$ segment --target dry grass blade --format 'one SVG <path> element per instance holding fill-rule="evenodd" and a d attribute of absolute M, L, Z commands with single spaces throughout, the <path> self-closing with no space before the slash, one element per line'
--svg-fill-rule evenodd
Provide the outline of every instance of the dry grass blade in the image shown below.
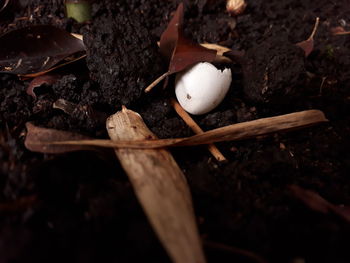
<path fill-rule="evenodd" d="M 308 110 L 274 117 L 260 119 L 242 123 L 235 124 L 216 129 L 186 138 L 172 139 L 151 139 L 151 138 L 136 140 L 121 140 L 117 141 L 103 140 L 62 141 L 51 141 L 50 144 L 67 145 L 87 145 L 114 148 L 134 148 L 145 149 L 181 146 L 190 146 L 206 144 L 218 142 L 229 141 L 242 140 L 270 134 L 278 132 L 284 132 L 303 128 L 329 121 L 325 117 L 322 111 L 316 110 Z"/>
<path fill-rule="evenodd" d="M 164 149 L 116 149 L 115 151 L 134 188 L 136 194 L 150 222 L 173 262 L 184 263 L 190 263 L 194 262 L 203 263 L 205 260 L 195 220 L 192 204 L 191 197 L 185 177 L 170 153 Z M 113 141 L 128 140 L 142 140 L 155 137 L 144 123 L 140 115 L 123 107 L 123 110 L 111 116 L 107 121 L 107 128 L 109 135 Z"/>
<path fill-rule="evenodd" d="M 27 133 L 24 144 L 27 149 L 31 151 L 45 153 L 49 153 L 56 154 L 74 151 L 87 150 L 92 150 L 91 146 L 79 144 L 75 145 L 61 145 L 49 143 L 53 141 L 76 140 L 85 140 L 90 138 L 79 134 L 66 131 L 61 131 L 53 129 L 38 127 L 29 122 L 26 123 Z"/>

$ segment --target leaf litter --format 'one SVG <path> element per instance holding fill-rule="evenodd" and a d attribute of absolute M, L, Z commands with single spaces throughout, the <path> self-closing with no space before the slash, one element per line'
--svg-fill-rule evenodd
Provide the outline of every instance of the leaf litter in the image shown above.
<path fill-rule="evenodd" d="M 39 72 L 43 74 L 56 66 L 60 62 L 64 61 L 63 64 L 70 63 L 75 61 L 84 57 L 86 52 L 84 42 L 65 31 L 56 27 L 48 25 L 37 25 L 23 28 L 6 33 L 0 37 L 0 73 L 8 73 L 31 77 L 37 76 Z"/>
<path fill-rule="evenodd" d="M 350 223 L 350 207 L 341 205 L 335 205 L 325 199 L 317 193 L 313 191 L 305 189 L 299 186 L 295 185 L 290 185 L 289 188 L 293 196 L 299 200 L 305 205 L 312 210 L 324 214 L 329 214 L 333 213 L 347 222 Z"/>
<path fill-rule="evenodd" d="M 168 71 L 161 76 L 145 89 L 145 92 L 148 92 L 161 81 L 166 78 L 170 75 L 181 71 L 199 62 L 212 62 L 216 59 L 217 52 L 216 50 L 207 48 L 186 38 L 183 33 L 183 25 L 184 7 L 183 3 L 180 3 L 173 17 L 169 23 L 168 26 L 161 36 L 160 43 L 160 51 L 162 55 L 169 59 L 169 64 Z M 168 84 L 166 80 L 165 85 Z"/>
<path fill-rule="evenodd" d="M 303 49 L 305 53 L 305 57 L 308 57 L 313 50 L 314 46 L 314 36 L 317 30 L 319 23 L 319 17 L 317 17 L 315 23 L 313 30 L 308 39 L 304 41 L 297 43 L 296 45 Z"/>
<path fill-rule="evenodd" d="M 51 73 L 49 73 L 47 74 L 41 75 L 36 77 L 30 82 L 28 87 L 26 91 L 27 94 L 31 96 L 35 99 L 37 98 L 37 95 L 35 93 L 35 88 L 39 87 L 45 84 L 47 85 L 51 85 L 58 81 L 61 77 L 60 75 Z"/>

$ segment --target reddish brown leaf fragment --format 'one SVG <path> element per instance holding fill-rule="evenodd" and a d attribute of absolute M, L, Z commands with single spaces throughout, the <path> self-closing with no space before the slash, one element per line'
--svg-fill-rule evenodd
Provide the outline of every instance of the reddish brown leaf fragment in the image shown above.
<path fill-rule="evenodd" d="M 159 44 L 160 48 L 160 52 L 166 57 L 170 59 L 169 66 L 169 70 L 150 84 L 145 90 L 145 92 L 149 92 L 160 82 L 165 79 L 164 87 L 166 87 L 168 82 L 167 81 L 169 75 L 183 70 L 199 62 L 211 62 L 215 60 L 217 52 L 216 50 L 209 49 L 202 46 L 187 39 L 183 35 L 182 29 L 183 23 L 183 16 L 184 10 L 183 3 L 180 3 L 173 17 L 169 23 L 167 29 L 163 33 L 160 40 Z"/>
<path fill-rule="evenodd" d="M 296 185 L 291 185 L 289 187 L 293 195 L 311 209 L 317 212 L 324 213 L 322 214 L 326 214 L 329 212 L 330 204 L 330 203 L 313 191 L 304 189 Z"/>
<path fill-rule="evenodd" d="M 171 60 L 169 66 L 169 74 L 179 72 L 197 63 L 202 62 L 211 62 L 215 60 L 217 51 L 210 49 L 206 48 L 183 37 L 181 32 L 179 32 L 177 44 L 175 49 Z"/>
<path fill-rule="evenodd" d="M 30 83 L 26 91 L 26 93 L 36 99 L 36 95 L 34 91 L 35 88 L 39 87 L 44 84 L 49 85 L 51 85 L 55 83 L 61 76 L 57 74 L 45 74 L 47 75 L 42 75 L 34 78 Z"/>
<path fill-rule="evenodd" d="M 0 72 L 16 74 L 22 75 L 35 73 L 48 70 L 62 60 L 76 53 L 81 51 L 85 52 L 85 47 L 83 41 L 73 36 L 69 33 L 61 29 L 48 25 L 39 25 L 37 26 L 32 26 L 8 32 L 0 37 Z"/>
<path fill-rule="evenodd" d="M 338 27 L 334 27 L 330 29 L 331 34 L 334 35 L 346 35 L 350 34 L 350 31 L 346 31 L 343 27 L 339 26 Z"/>
<path fill-rule="evenodd" d="M 65 66 L 76 62 L 81 60 L 85 58 L 87 54 L 81 55 L 79 51 L 78 53 L 77 53 L 73 56 L 68 57 L 61 61 L 53 67 L 52 67 L 49 69 L 42 71 L 30 74 L 19 75 L 20 77 L 25 78 L 31 78 L 41 76 L 48 73 Z M 78 56 L 75 56 L 76 55 Z"/>
<path fill-rule="evenodd" d="M 49 153 L 55 154 L 75 151 L 86 150 L 93 150 L 94 148 L 90 146 L 76 145 L 56 145 L 51 142 L 55 142 L 71 140 L 87 140 L 92 138 L 76 133 L 46 128 L 38 127 L 29 122 L 26 123 L 27 133 L 24 144 L 27 149 L 34 152 Z"/>
<path fill-rule="evenodd" d="M 307 40 L 297 43 L 296 45 L 303 49 L 305 53 L 305 57 L 308 57 L 313 50 L 314 46 L 314 39 L 313 39 L 318 27 L 319 23 L 319 19 L 317 16 L 316 21 L 313 30 L 310 36 Z"/>
<path fill-rule="evenodd" d="M 160 51 L 162 55 L 170 59 L 171 59 L 173 52 L 175 49 L 178 39 L 178 35 L 181 30 L 182 30 L 183 20 L 184 8 L 183 3 L 180 3 L 177 9 L 168 25 L 166 29 L 162 34 L 160 40 Z"/>
<path fill-rule="evenodd" d="M 335 205 L 331 203 L 325 199 L 315 192 L 310 190 L 303 189 L 303 188 L 296 185 L 290 185 L 289 188 L 294 197 L 298 199 L 308 207 L 313 210 L 324 214 L 328 214 L 332 212 L 334 214 L 340 217 L 344 220 L 350 223 L 350 207 L 346 206 Z"/>

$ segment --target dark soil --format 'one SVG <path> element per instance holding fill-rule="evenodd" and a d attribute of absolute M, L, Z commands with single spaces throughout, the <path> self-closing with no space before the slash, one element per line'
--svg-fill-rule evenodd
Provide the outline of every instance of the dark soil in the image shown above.
<path fill-rule="evenodd" d="M 205 130 L 264 117 L 308 109 L 321 109 L 330 121 L 326 124 L 290 133 L 238 142 L 217 144 L 229 161 L 222 163 L 215 162 L 205 147 L 181 148 L 171 151 L 188 179 L 193 196 L 196 214 L 209 262 L 256 262 L 222 246 L 232 246 L 250 251 L 276 263 L 299 262 L 349 262 L 350 223 L 333 215 L 314 212 L 294 198 L 287 189 L 292 183 L 314 191 L 334 204 L 350 205 L 350 117 L 350 36 L 331 36 L 330 29 L 335 26 L 342 26 L 349 31 L 350 6 L 347 1 L 251 0 L 245 12 L 237 18 L 230 17 L 225 11 L 225 1 L 187 1 L 185 34 L 196 41 L 218 43 L 236 50 L 247 51 L 244 64 L 232 64 L 233 82 L 230 91 L 222 104 L 212 112 L 195 118 Z M 158 53 L 157 42 L 179 1 L 142 0 L 98 1 L 93 5 L 93 21 L 80 25 L 65 17 L 62 1 L 37 0 L 33 1 L 18 1 L 23 5 L 1 14 L 0 33 L 31 24 L 51 24 L 75 33 L 82 33 L 88 49 L 87 61 L 67 67 L 59 72 L 64 75 L 55 85 L 40 87 L 37 100 L 26 94 L 29 81 L 20 81 L 16 76 L 0 74 L 0 262 L 169 262 L 168 258 L 154 234 L 136 199 L 127 177 L 112 153 L 79 152 L 60 155 L 37 154 L 26 150 L 23 144 L 26 122 L 31 121 L 40 126 L 73 131 L 99 138 L 107 138 L 104 126 L 105 117 L 116 112 L 123 104 L 140 113 L 149 127 L 160 138 L 187 136 L 193 134 L 172 109 L 168 101 L 173 95 L 173 78 L 165 91 L 158 87 L 151 93 L 146 95 L 141 91 L 168 68 L 166 62 Z M 101 113 L 95 118 L 77 111 L 70 115 L 52 107 L 52 103 L 58 99 L 63 99 Z M 314 51 L 306 58 L 294 44 L 307 39 L 312 30 L 316 17 L 320 17 L 320 25 L 316 35 Z M 213 242 L 221 244 L 221 248 L 214 246 Z"/>

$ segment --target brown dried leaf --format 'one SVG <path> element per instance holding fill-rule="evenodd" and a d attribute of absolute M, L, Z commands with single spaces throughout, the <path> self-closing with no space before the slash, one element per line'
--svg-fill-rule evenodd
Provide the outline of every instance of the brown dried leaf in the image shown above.
<path fill-rule="evenodd" d="M 24 144 L 27 149 L 31 151 L 45 153 L 50 153 L 55 154 L 75 151 L 86 150 L 93 150 L 94 148 L 90 146 L 80 145 L 62 145 L 52 144 L 49 142 L 55 141 L 78 140 L 89 140 L 90 138 L 86 136 L 76 133 L 66 131 L 62 131 L 53 129 L 38 127 L 29 122 L 26 123 L 27 133 Z"/>
<path fill-rule="evenodd" d="M 55 83 L 61 76 L 57 74 L 46 74 L 34 78 L 30 83 L 26 91 L 26 93 L 36 99 L 36 95 L 34 91 L 35 88 L 39 87 L 44 84 L 49 85 L 51 85 Z"/>
<path fill-rule="evenodd" d="M 332 213 L 340 217 L 344 220 L 350 223 L 350 207 L 344 206 L 338 206 L 331 203 L 322 197 L 317 193 L 313 191 L 305 189 L 296 185 L 293 185 L 289 186 L 289 190 L 290 188 L 292 194 L 303 203 L 308 207 L 314 211 L 326 214 Z"/>
<path fill-rule="evenodd" d="M 305 53 L 305 57 L 308 57 L 313 50 L 314 46 L 314 39 L 313 39 L 318 27 L 319 23 L 319 19 L 317 16 L 316 21 L 313 30 L 310 36 L 307 40 L 297 43 L 296 45 L 303 49 Z"/>
<path fill-rule="evenodd" d="M 346 35 L 350 34 L 350 31 L 346 31 L 343 27 L 339 26 L 338 27 L 334 27 L 330 29 L 330 31 L 332 34 L 333 35 Z"/>
<path fill-rule="evenodd" d="M 312 210 L 325 214 L 329 212 L 331 204 L 319 195 L 313 191 L 304 189 L 296 185 L 290 185 L 289 188 L 294 196 L 295 197 L 301 201 Z"/>
<path fill-rule="evenodd" d="M 170 59 L 171 59 L 174 49 L 175 51 L 177 40 L 178 42 L 178 32 L 182 30 L 183 20 L 184 8 L 183 3 L 180 3 L 177 9 L 168 25 L 166 29 L 162 34 L 160 40 L 160 51 L 162 55 Z"/>
<path fill-rule="evenodd" d="M 216 57 L 216 50 L 208 49 L 187 39 L 182 36 L 180 33 L 176 48 L 174 52 L 171 60 L 169 66 L 169 72 L 170 74 L 174 73 L 179 72 L 199 62 L 213 62 Z"/>
<path fill-rule="evenodd" d="M 25 79 L 27 78 L 31 78 L 41 76 L 48 73 L 53 71 L 57 69 L 81 60 L 87 56 L 86 54 L 82 55 L 81 55 L 79 51 L 77 54 L 70 56 L 59 62 L 58 64 L 51 68 L 47 70 L 42 71 L 35 73 L 29 74 L 19 75 L 20 77 Z"/>
<path fill-rule="evenodd" d="M 87 145 L 104 147 L 109 148 L 129 148 L 144 149 L 185 146 L 190 146 L 208 144 L 217 142 L 241 140 L 272 134 L 278 132 L 284 132 L 303 128 L 307 127 L 328 121 L 320 110 L 306 110 L 308 111 L 297 112 L 268 118 L 264 118 L 246 122 L 230 125 L 212 130 L 186 138 L 168 139 L 151 139 L 136 141 L 119 141 L 113 142 L 109 140 L 62 141 L 58 142 L 52 140 L 51 144 L 56 144 L 60 145 L 64 144 L 69 145 Z"/>
<path fill-rule="evenodd" d="M 183 70 L 199 62 L 211 62 L 215 60 L 216 56 L 216 50 L 209 49 L 202 46 L 187 39 L 183 35 L 182 29 L 183 23 L 183 2 L 178 7 L 174 15 L 167 28 L 164 32 L 161 37 L 160 43 L 160 47 L 161 53 L 167 57 L 170 57 L 169 69 L 168 73 L 170 74 L 178 72 Z"/>
<path fill-rule="evenodd" d="M 183 3 L 180 3 L 172 19 L 169 23 L 167 29 L 163 33 L 160 40 L 159 44 L 161 53 L 170 60 L 169 65 L 168 71 L 151 83 L 145 90 L 146 93 L 151 91 L 158 83 L 165 79 L 164 87 L 166 87 L 168 82 L 168 76 L 172 74 L 183 70 L 199 62 L 211 62 L 215 60 L 217 56 L 217 51 L 210 49 L 204 47 L 199 44 L 194 43 L 184 37 L 182 32 L 183 16 Z M 226 59 L 221 56 L 218 56 L 218 61 L 229 62 L 227 58 Z"/>
<path fill-rule="evenodd" d="M 67 57 L 79 52 L 85 52 L 85 46 L 83 42 L 64 30 L 48 25 L 39 25 L 37 26 L 31 26 L 9 32 L 0 37 L 0 72 L 16 74 L 22 75 L 31 74 L 44 71 L 45 72 Z"/>

